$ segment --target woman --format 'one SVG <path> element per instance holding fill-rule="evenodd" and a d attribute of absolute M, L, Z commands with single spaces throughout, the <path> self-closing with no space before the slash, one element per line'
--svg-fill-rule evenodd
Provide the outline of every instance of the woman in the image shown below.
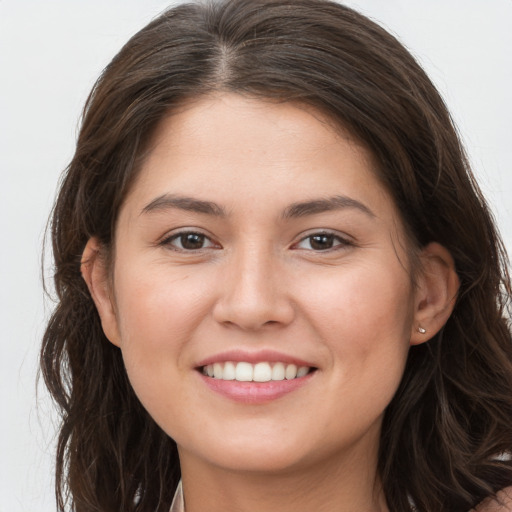
<path fill-rule="evenodd" d="M 100 77 L 87 103 L 75 156 L 66 173 L 54 211 L 52 229 L 59 303 L 46 332 L 42 355 L 43 374 L 64 415 L 57 455 L 57 498 L 63 508 L 66 488 L 75 511 L 163 511 L 174 510 L 312 510 L 425 511 L 512 510 L 508 487 L 512 484 L 512 343 L 506 315 L 511 290 L 504 249 L 441 98 L 410 54 L 386 31 L 348 8 L 322 0 L 235 0 L 207 5 L 189 4 L 170 9 L 131 39 Z"/>

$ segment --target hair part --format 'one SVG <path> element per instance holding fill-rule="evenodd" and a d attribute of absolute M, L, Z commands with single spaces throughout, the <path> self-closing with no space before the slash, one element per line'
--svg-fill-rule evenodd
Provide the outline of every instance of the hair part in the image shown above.
<path fill-rule="evenodd" d="M 63 510 L 68 500 L 75 511 L 168 512 L 180 473 L 176 446 L 143 409 L 128 381 L 120 351 L 105 339 L 96 309 L 79 270 L 86 241 L 96 236 L 110 258 L 119 210 L 139 171 L 158 123 L 190 99 L 224 90 L 263 99 L 295 102 L 316 108 L 363 143 L 379 163 L 376 173 L 397 204 L 413 247 L 419 248 L 434 240 L 451 252 L 462 287 L 454 312 L 442 331 L 430 342 L 411 348 L 403 380 L 384 418 L 378 468 L 389 507 L 396 512 L 409 511 L 411 498 L 418 511 L 465 511 L 512 482 L 511 462 L 495 456 L 512 450 L 512 342 L 508 323 L 511 289 L 505 251 L 485 201 L 476 184 L 447 109 L 430 80 L 403 46 L 381 27 L 347 7 L 325 0 L 234 0 L 203 4 L 189 3 L 169 9 L 134 36 L 104 70 L 87 100 L 74 156 L 64 176 L 52 216 L 51 233 L 55 263 L 55 284 L 58 303 L 44 335 L 41 363 L 43 377 L 63 416 L 57 449 L 56 488 L 58 507 Z"/>

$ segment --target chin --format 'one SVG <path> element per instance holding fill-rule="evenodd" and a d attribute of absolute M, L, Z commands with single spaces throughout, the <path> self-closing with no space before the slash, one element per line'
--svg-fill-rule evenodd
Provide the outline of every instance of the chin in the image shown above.
<path fill-rule="evenodd" d="M 303 465 L 308 456 L 304 449 L 300 451 L 299 447 L 304 448 L 304 442 L 291 442 L 283 443 L 282 439 L 264 440 L 257 436 L 232 440 L 228 443 L 229 435 L 220 442 L 209 441 L 207 446 L 195 446 L 188 450 L 178 443 L 178 449 L 182 459 L 184 452 L 193 453 L 196 460 L 201 460 L 205 463 L 229 471 L 255 473 L 278 473 L 290 471 Z"/>
<path fill-rule="evenodd" d="M 244 453 L 230 454 L 229 456 L 217 457 L 212 462 L 216 465 L 226 470 L 244 473 L 261 474 L 272 474 L 289 472 L 302 466 L 303 461 L 294 454 L 288 453 L 284 453 L 262 454 L 258 449 L 246 449 Z"/>

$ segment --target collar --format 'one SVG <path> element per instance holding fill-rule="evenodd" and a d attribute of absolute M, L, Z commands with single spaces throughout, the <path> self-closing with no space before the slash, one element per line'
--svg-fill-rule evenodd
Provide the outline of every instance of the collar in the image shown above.
<path fill-rule="evenodd" d="M 180 480 L 178 485 L 172 502 L 171 507 L 169 512 L 185 512 L 184 501 L 182 487 L 182 481 Z"/>

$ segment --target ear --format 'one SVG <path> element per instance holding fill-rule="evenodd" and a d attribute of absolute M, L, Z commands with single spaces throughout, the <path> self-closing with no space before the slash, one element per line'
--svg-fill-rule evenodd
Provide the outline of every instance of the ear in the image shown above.
<path fill-rule="evenodd" d="M 104 256 L 103 257 L 101 243 L 95 238 L 91 238 L 87 243 L 82 255 L 81 266 L 81 270 L 82 276 L 86 283 L 92 298 L 95 304 L 100 317 L 103 330 L 107 338 L 116 346 L 120 346 L 120 339 L 115 307 L 110 288 L 110 284 Z"/>
<path fill-rule="evenodd" d="M 417 287 L 415 297 L 415 312 L 411 335 L 411 345 L 416 345 L 431 339 L 444 326 L 451 314 L 455 305 L 459 288 L 459 281 L 452 256 L 446 248 L 439 244 L 434 242 L 423 248 L 420 254 L 421 267 L 417 280 Z"/>

